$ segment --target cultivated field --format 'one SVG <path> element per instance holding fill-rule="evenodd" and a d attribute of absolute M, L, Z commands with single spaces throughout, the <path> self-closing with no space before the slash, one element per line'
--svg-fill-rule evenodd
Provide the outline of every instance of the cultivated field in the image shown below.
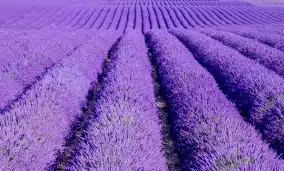
<path fill-rule="evenodd" d="M 0 2 L 0 167 L 0 171 L 31 171 L 54 170 L 81 171 L 89 170 L 100 171 L 223 171 L 231 170 L 252 171 L 284 171 L 284 6 L 258 6 L 248 2 L 227 0 L 83 0 L 46 1 L 26 0 L 19 2 L 13 0 Z"/>

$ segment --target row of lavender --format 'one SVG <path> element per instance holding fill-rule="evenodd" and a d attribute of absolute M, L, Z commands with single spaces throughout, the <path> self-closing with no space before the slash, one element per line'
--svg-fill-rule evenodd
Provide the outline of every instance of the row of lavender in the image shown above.
<path fill-rule="evenodd" d="M 269 70 L 264 72 L 263 69 L 254 67 L 255 73 L 250 72 L 250 75 L 246 76 L 247 78 L 235 76 L 234 81 L 238 80 L 238 82 L 250 82 L 245 84 L 245 87 L 239 85 L 235 85 L 237 82 L 231 83 L 230 87 L 225 87 L 228 85 L 224 85 L 224 92 L 231 94 L 230 98 L 236 102 L 244 116 L 246 116 L 247 120 L 255 126 L 262 133 L 264 138 L 268 141 L 273 148 L 277 150 L 279 154 L 283 155 L 283 139 L 284 137 L 281 130 L 284 121 L 283 118 L 283 102 L 284 98 L 283 91 L 283 81 L 284 73 L 283 75 L 284 48 L 283 41 L 284 43 L 283 25 L 276 26 L 272 26 L 248 28 L 230 29 L 232 33 L 217 31 L 205 31 L 203 32 L 226 45 L 238 50 L 242 54 L 271 70 Z M 245 92 L 242 97 L 235 95 L 235 91 Z M 243 98 L 248 99 L 243 102 Z M 259 75 L 256 78 L 255 75 Z"/>
<path fill-rule="evenodd" d="M 227 170 L 231 169 L 244 170 L 283 170 L 283 161 L 277 159 L 276 155 L 262 139 L 255 129 L 244 121 L 235 106 L 224 95 L 219 88 L 223 88 L 222 85 L 231 86 L 227 81 L 229 77 L 233 77 L 245 74 L 240 69 L 238 74 L 223 70 L 225 69 L 230 70 L 238 68 L 238 63 L 246 68 L 240 61 L 245 60 L 241 55 L 231 54 L 236 52 L 217 42 L 197 32 L 191 31 L 172 31 L 171 33 L 177 36 L 189 49 L 193 55 L 175 37 L 164 32 L 154 32 L 149 34 L 149 39 L 158 69 L 159 79 L 163 89 L 165 98 L 169 106 L 169 115 L 173 129 L 173 136 L 177 143 L 177 149 L 180 156 L 182 170 Z M 245 80 L 240 80 L 236 85 L 246 84 Z M 245 92 L 233 90 L 237 94 L 243 95 Z M 234 67 L 230 65 L 229 61 L 237 65 Z M 235 103 L 241 104 L 240 100 Z M 199 64 L 200 62 L 206 69 Z M 248 72 L 248 75 L 252 73 Z"/>
<path fill-rule="evenodd" d="M 72 5 L 65 6 L 46 7 L 34 6 L 36 7 L 26 9 L 21 15 L 17 14 L 8 21 L 2 21 L 1 28 L 27 29 L 36 29 L 48 27 L 80 29 L 115 29 L 123 31 L 130 29 L 138 29 L 145 33 L 152 29 L 163 29 L 184 28 L 188 29 L 195 28 L 218 27 L 236 25 L 248 25 L 268 23 L 276 23 L 283 22 L 284 14 L 284 10 L 281 8 L 241 7 L 228 7 L 224 8 L 220 7 L 188 7 L 182 6 L 178 7 L 166 6 L 125 6 L 119 5 L 114 7 L 108 5 L 104 6 Z"/>
<path fill-rule="evenodd" d="M 250 3 L 242 1 L 227 0 L 223 1 L 225 0 L 218 1 L 220 0 L 211 0 L 213 1 L 205 0 L 186 0 L 178 1 L 158 0 L 120 0 L 122 1 L 113 0 L 107 1 L 109 0 L 105 1 L 100 1 L 100 4 L 114 5 L 118 5 L 118 4 L 126 6 L 131 5 L 140 5 L 155 6 L 153 5 L 162 6 L 252 6 Z"/>
<path fill-rule="evenodd" d="M 148 57 L 144 38 L 141 33 L 128 33 L 111 49 L 120 34 L 113 32 L 94 33 L 90 39 L 82 42 L 66 57 L 66 53 L 54 54 L 53 58 L 58 59 L 53 67 L 48 70 L 35 82 L 0 116 L 1 170 L 42 170 L 49 167 L 73 170 L 167 170 L 165 156 L 162 141 L 161 129 L 151 74 L 152 70 Z M 228 32 L 212 30 L 201 30 L 212 38 L 194 31 L 178 31 L 171 31 L 178 39 L 166 32 L 160 31 L 147 33 L 147 42 L 151 50 L 153 63 L 157 68 L 158 81 L 169 109 L 168 111 L 172 133 L 180 159 L 180 167 L 184 170 L 216 170 L 220 169 L 283 170 L 283 162 L 268 145 L 277 150 L 278 154 L 283 154 L 283 135 L 282 131 L 283 119 L 283 92 L 284 82 L 281 61 L 284 56 L 282 48 L 258 42 L 259 38 L 249 39 Z M 88 107 L 83 118 L 81 107 L 86 103 L 86 96 L 89 89 L 93 89 L 98 92 L 95 98 Z M 270 41 L 279 41 L 270 36 L 268 28 L 276 30 L 274 25 L 263 29 L 259 28 Z M 80 130 L 72 133 L 72 127 L 79 123 Z M 242 34 L 245 29 L 230 31 Z M 26 74 L 33 73 L 32 64 Z M 97 74 L 102 72 L 102 79 L 97 79 Z M 10 46 L 26 47 L 15 43 Z M 5 36 L 12 39 L 15 33 Z M 102 69 L 104 58 L 107 62 Z M 281 29 L 277 37 L 281 38 Z M 250 45 L 257 48 L 251 50 Z M 41 59 L 47 60 L 43 54 Z M 250 126 L 246 121 L 255 127 Z"/>
<path fill-rule="evenodd" d="M 152 50 L 154 64 L 158 69 L 159 83 L 162 87 L 169 110 L 169 116 L 173 137 L 177 143 L 176 147 L 180 158 L 180 166 L 182 170 L 224 170 L 228 169 L 253 170 L 283 170 L 284 164 L 266 142 L 270 143 L 272 147 L 282 154 L 281 144 L 283 137 L 282 133 L 277 131 L 281 126 L 281 100 L 277 89 L 283 87 L 283 78 L 233 50 L 197 32 L 175 31 L 171 32 L 183 41 L 194 54 L 194 56 L 175 38 L 166 32 L 157 32 L 147 33 L 149 45 Z M 146 60 L 146 52 L 142 35 L 132 34 L 126 34 L 118 45 L 112 56 L 112 61 L 102 82 L 102 88 L 93 106 L 92 115 L 86 134 L 80 141 L 72 159 L 62 167 L 72 170 L 86 170 L 90 169 L 97 170 L 165 170 L 165 161 L 161 157 L 162 153 L 157 116 L 153 110 L 150 117 L 148 112 L 155 108 L 150 78 L 149 61 Z M 247 105 L 256 100 L 265 110 L 264 116 L 262 110 L 255 110 L 256 106 L 250 106 L 249 110 L 255 113 L 244 115 L 263 135 L 262 137 L 254 128 L 244 121 L 239 113 L 238 108 L 242 113 L 247 109 Z M 261 94 L 256 96 L 252 90 L 255 85 L 264 89 L 264 93 L 273 94 L 279 100 L 276 105 L 266 110 L 266 104 L 270 97 Z M 252 81 L 251 77 L 256 78 L 258 73 L 264 74 L 272 80 L 260 80 L 264 76 L 258 75 L 259 79 Z M 238 105 L 236 107 L 227 99 L 216 84 Z M 215 78 L 217 83 L 214 79 L 198 62 L 207 68 Z M 259 117 L 267 122 L 250 121 Z M 248 102 L 242 101 L 237 98 L 248 98 Z M 140 66 L 145 76 L 141 77 Z M 126 52 L 130 49 L 134 52 L 130 54 Z M 280 110 L 274 118 L 275 110 Z M 228 82 L 221 82 L 227 77 Z M 148 134 L 148 128 L 153 129 Z M 246 68 L 255 68 L 250 71 Z M 151 148 L 150 152 L 146 148 Z"/>
<path fill-rule="evenodd" d="M 75 4 L 82 4 L 103 5 L 118 5 L 118 4 L 127 6 L 130 5 L 145 5 L 172 6 L 203 6 L 252 6 L 250 3 L 242 1 L 228 0 L 178 0 L 180 1 L 174 0 L 170 0 L 172 1 L 166 0 L 65 0 L 59 1 L 51 0 L 48 2 L 39 1 L 31 0 L 25 0 L 19 1 L 11 0 L 9 1 L 2 1 L 1 0 L 0 5 L 23 5 L 54 5 Z"/>
<path fill-rule="evenodd" d="M 14 31 L 8 32 L 5 30 L 1 30 L 0 33 L 1 46 L 0 47 L 1 55 L 0 57 L 1 61 L 0 72 L 1 70 L 0 97 L 1 97 L 0 108 L 1 112 L 5 111 L 15 101 L 38 79 L 48 70 L 79 46 L 82 41 L 88 37 L 89 33 L 83 32 L 63 33 L 59 31 L 54 31 L 42 32 L 44 31 L 24 32 Z"/>
<path fill-rule="evenodd" d="M 72 128 L 82 116 L 81 108 L 86 104 L 86 97 L 91 86 L 96 84 L 97 74 L 101 72 L 101 66 L 108 51 L 112 45 L 117 39 L 119 34 L 115 32 L 100 32 L 92 35 L 90 39 L 85 41 L 67 55 L 62 53 L 54 54 L 46 53 L 62 60 L 57 62 L 54 66 L 44 73 L 39 80 L 37 80 L 12 104 L 10 108 L 0 115 L 0 147 L 1 151 L 0 166 L 0 170 L 42 170 L 46 169 L 56 161 L 56 155 L 65 152 L 64 146 L 67 139 L 72 136 Z M 34 69 L 32 65 L 30 69 Z"/>
<path fill-rule="evenodd" d="M 100 86 L 100 89 L 90 112 L 91 117 L 88 121 L 88 125 L 85 136 L 81 138 L 78 144 L 76 152 L 71 160 L 67 162 L 64 168 L 68 170 L 167 170 L 166 162 L 162 150 L 162 146 L 161 125 L 160 127 L 155 101 L 154 88 L 151 73 L 152 69 L 147 54 L 147 49 L 144 42 L 144 37 L 141 32 L 125 34 L 111 52 L 109 58 L 110 62 L 106 67 Z"/>

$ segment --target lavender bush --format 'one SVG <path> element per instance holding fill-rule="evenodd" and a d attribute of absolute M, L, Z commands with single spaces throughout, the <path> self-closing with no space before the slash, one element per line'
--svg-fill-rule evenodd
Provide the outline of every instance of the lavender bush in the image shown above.
<path fill-rule="evenodd" d="M 207 30 L 202 32 L 230 47 L 234 48 L 245 56 L 258 62 L 268 68 L 274 71 L 283 77 L 284 77 L 284 70 L 283 66 L 284 60 L 284 53 L 278 49 L 272 48 L 270 46 L 260 43 L 257 41 L 250 39 L 245 38 L 232 33 L 221 31 L 220 31 Z"/>
<path fill-rule="evenodd" d="M 60 61 L 77 47 L 85 39 L 87 39 L 86 33 L 82 32 L 72 33 L 62 33 L 59 31 L 50 31 L 46 32 L 40 31 L 29 31 L 25 33 L 21 34 L 16 32 L 12 33 L 5 31 L 3 31 L 0 38 L 6 43 L 1 43 L 0 47 L 1 53 L 2 51 L 0 69 L 1 74 L 0 91 L 0 96 L 2 99 L 0 103 L 0 109 L 2 109 L 8 104 L 12 101 L 16 99 L 17 96 L 21 94 L 26 87 L 33 83 L 36 78 L 42 75 L 47 69 L 51 67 L 56 63 Z"/>
<path fill-rule="evenodd" d="M 96 35 L 94 39 L 72 53 L 72 55 L 61 63 L 59 63 L 51 70 L 16 102 L 9 111 L 0 116 L 0 148 L 2 152 L 0 160 L 0 170 L 44 170 L 54 162 L 57 152 L 62 153 L 65 148 L 65 140 L 70 134 L 71 126 L 76 122 L 76 118 L 80 117 L 82 105 L 85 103 L 85 98 L 93 80 L 92 75 L 96 75 L 100 71 L 100 67 L 107 52 L 116 39 L 118 34 L 103 33 Z M 85 67 L 89 68 L 86 71 Z M 95 61 L 93 55 L 95 55 Z"/>
<path fill-rule="evenodd" d="M 270 150 L 268 145 L 261 140 L 261 136 L 255 131 L 253 127 L 244 122 L 233 104 L 227 100 L 225 95 L 219 89 L 213 77 L 195 60 L 190 52 L 175 37 L 164 31 L 149 32 L 148 38 L 154 57 L 153 57 L 158 70 L 158 75 L 169 109 L 169 118 L 173 128 L 173 133 L 177 142 L 177 146 L 181 161 L 181 170 L 263 170 L 272 170 L 283 169 L 283 162 L 279 160 L 274 152 Z"/>
<path fill-rule="evenodd" d="M 243 29 L 237 28 L 238 29 L 231 28 L 227 30 L 229 31 L 239 35 L 244 36 L 244 37 L 254 39 L 258 41 L 273 47 L 278 49 L 282 51 L 284 51 L 284 37 L 274 33 L 266 33 L 260 32 L 252 28 Z"/>
<path fill-rule="evenodd" d="M 144 36 L 140 33 L 130 32 L 124 35 L 111 54 L 111 60 L 102 81 L 101 87 L 94 104 L 90 120 L 88 120 L 88 126 L 84 132 L 86 134 L 81 140 L 77 148 L 78 149 L 71 163 L 65 168 L 68 170 L 162 170 L 167 170 L 162 150 L 161 133 L 160 134 L 161 127 L 159 123 L 155 100 L 151 74 L 151 66 L 147 56 L 147 50 L 144 41 Z"/>
<path fill-rule="evenodd" d="M 282 115 L 283 115 L 284 103 L 284 80 L 280 76 L 260 65 L 256 62 L 249 59 L 232 49 L 209 37 L 194 31 L 182 31 L 176 30 L 170 32 L 178 37 L 194 54 L 194 56 L 202 65 L 208 69 L 210 73 L 214 76 L 221 88 L 236 105 L 243 115 L 251 123 L 262 133 L 264 139 L 269 142 L 271 146 L 281 154 L 283 153 L 284 134 L 279 130 L 282 130 L 284 121 Z"/>

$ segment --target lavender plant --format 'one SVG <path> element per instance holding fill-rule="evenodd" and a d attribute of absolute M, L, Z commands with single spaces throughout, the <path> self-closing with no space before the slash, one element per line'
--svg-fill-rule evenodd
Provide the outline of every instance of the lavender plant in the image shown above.
<path fill-rule="evenodd" d="M 181 170 L 201 170 L 203 171 L 212 170 L 283 170 L 283 164 L 274 151 L 269 148 L 268 144 L 262 141 L 261 136 L 255 129 L 244 121 L 242 119 L 234 105 L 226 99 L 226 96 L 222 93 L 214 79 L 214 77 L 194 59 L 193 55 L 187 50 L 177 38 L 164 31 L 156 31 L 148 34 L 148 40 L 150 44 L 162 89 L 169 108 L 169 119 L 173 129 L 172 131 L 176 141 L 181 161 Z"/>
<path fill-rule="evenodd" d="M 223 91 L 237 106 L 245 118 L 259 130 L 262 134 L 264 139 L 269 142 L 271 146 L 279 152 L 279 154 L 283 154 L 283 142 L 284 135 L 282 131 L 284 121 L 282 116 L 283 114 L 284 97 L 283 99 L 284 86 L 284 82 L 283 78 L 254 61 L 247 58 L 236 51 L 205 35 L 194 31 L 182 31 L 176 30 L 170 32 L 178 37 L 194 54 L 195 59 L 203 65 L 214 77 Z"/>

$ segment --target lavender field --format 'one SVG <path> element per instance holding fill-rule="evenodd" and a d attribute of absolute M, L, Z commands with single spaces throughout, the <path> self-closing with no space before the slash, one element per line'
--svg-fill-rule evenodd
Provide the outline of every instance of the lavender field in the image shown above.
<path fill-rule="evenodd" d="M 57 170 L 76 171 L 234 171 L 284 171 L 284 6 L 254 3 L 249 1 L 233 0 L 64 0 L 60 1 L 20 0 L 0 1 L 0 167 L 0 171 L 53 171 Z"/>

